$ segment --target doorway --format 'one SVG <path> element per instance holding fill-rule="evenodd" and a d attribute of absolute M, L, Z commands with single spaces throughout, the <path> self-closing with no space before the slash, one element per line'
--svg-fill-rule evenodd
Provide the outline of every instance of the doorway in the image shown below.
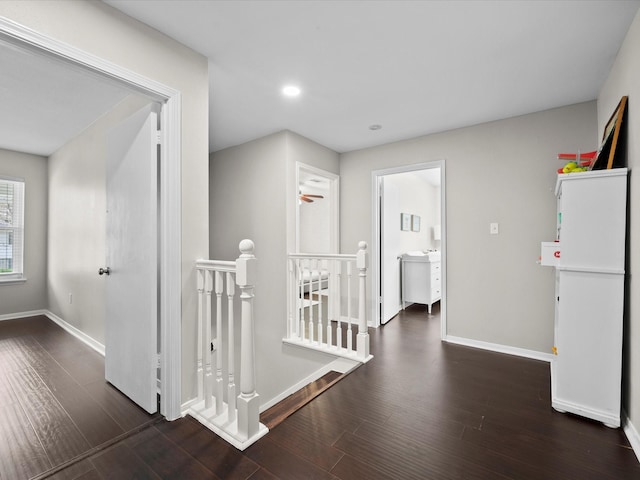
<path fill-rule="evenodd" d="M 160 389 L 162 400 L 160 412 L 170 420 L 180 417 L 181 399 L 180 360 L 181 338 L 181 266 L 180 262 L 181 212 L 180 162 L 181 146 L 181 107 L 180 92 L 68 45 L 45 36 L 0 17 L 0 40 L 28 52 L 68 66 L 71 69 L 79 70 L 162 104 L 160 123 L 164 126 L 160 137 L 162 146 L 160 153 L 159 238 L 160 248 L 158 259 L 160 268 L 159 279 L 159 299 L 158 303 L 161 335 L 159 361 L 162 378 Z"/>
<path fill-rule="evenodd" d="M 335 174 L 297 161 L 296 166 L 296 182 L 298 197 L 296 209 L 296 253 L 337 253 L 339 248 L 339 176 Z"/>
<path fill-rule="evenodd" d="M 373 312 L 373 326 L 379 326 L 385 324 L 403 308 L 402 258 L 403 254 L 412 254 L 417 258 L 427 260 L 438 259 L 440 273 L 438 278 L 440 290 L 435 298 L 422 300 L 418 303 L 440 301 L 441 335 L 444 336 L 446 331 L 446 268 L 445 161 L 439 161 L 380 170 L 372 172 L 373 212 L 372 284 Z"/>

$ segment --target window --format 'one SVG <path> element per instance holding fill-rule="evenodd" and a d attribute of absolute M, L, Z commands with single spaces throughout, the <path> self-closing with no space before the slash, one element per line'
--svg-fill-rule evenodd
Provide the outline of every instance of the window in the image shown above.
<path fill-rule="evenodd" d="M 23 252 L 24 230 L 24 180 L 5 177 L 0 177 L 0 282 L 23 279 Z"/>

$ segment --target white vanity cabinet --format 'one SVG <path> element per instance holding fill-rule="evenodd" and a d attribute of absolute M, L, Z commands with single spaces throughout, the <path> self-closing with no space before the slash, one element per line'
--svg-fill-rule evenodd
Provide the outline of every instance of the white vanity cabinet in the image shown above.
<path fill-rule="evenodd" d="M 431 252 L 424 254 L 404 254 L 402 257 L 402 263 L 401 267 L 402 275 L 402 308 L 404 309 L 407 303 L 413 303 L 426 304 L 428 307 L 428 313 L 431 314 L 433 304 L 441 299 L 441 257 L 440 252 Z"/>
<path fill-rule="evenodd" d="M 551 370 L 553 408 L 562 412 L 569 412 L 603 422 L 607 426 L 616 427 L 620 425 L 623 317 L 625 271 L 625 250 L 627 169 L 612 169 L 559 175 L 556 187 L 558 206 L 557 224 L 560 255 L 556 267 L 555 347 Z"/>

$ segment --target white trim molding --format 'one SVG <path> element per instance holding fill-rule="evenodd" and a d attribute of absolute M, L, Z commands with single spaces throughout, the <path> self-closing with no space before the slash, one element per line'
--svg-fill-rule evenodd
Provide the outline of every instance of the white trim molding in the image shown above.
<path fill-rule="evenodd" d="M 0 315 L 0 321 L 11 320 L 31 317 L 41 315 L 46 315 L 46 310 L 40 309 L 42 310 L 37 310 L 6 314 Z"/>
<path fill-rule="evenodd" d="M 640 435 L 637 430 L 628 417 L 627 413 L 623 408 L 622 415 L 622 420 L 623 430 L 639 462 L 640 462 Z"/>
<path fill-rule="evenodd" d="M 72 335 L 103 356 L 105 356 L 105 346 L 91 337 L 48 310 L 44 310 L 44 315 Z"/>
<path fill-rule="evenodd" d="M 65 62 L 72 68 L 78 68 L 146 96 L 162 105 L 161 117 L 162 139 L 160 170 L 161 187 L 160 198 L 160 322 L 161 366 L 162 372 L 161 413 L 170 421 L 181 416 L 181 327 L 182 309 L 181 305 L 182 287 L 181 260 L 181 153 L 182 107 L 181 92 L 175 89 L 70 45 L 45 35 L 0 16 L 0 39 L 32 52 L 43 54 L 54 60 Z"/>
<path fill-rule="evenodd" d="M 449 343 L 496 352 L 506 354 L 542 361 L 550 363 L 553 357 L 552 353 L 546 353 L 515 347 L 487 342 L 455 336 L 447 335 L 443 340 Z"/>

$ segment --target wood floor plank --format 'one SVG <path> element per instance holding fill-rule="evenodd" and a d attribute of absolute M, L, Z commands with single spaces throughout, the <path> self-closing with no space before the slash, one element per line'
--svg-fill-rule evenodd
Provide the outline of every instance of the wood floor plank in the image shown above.
<path fill-rule="evenodd" d="M 72 354 L 57 355 L 54 359 L 66 370 L 75 381 L 81 385 L 97 381 L 103 381 L 105 377 L 104 357 L 94 351 L 90 350 Z"/>
<path fill-rule="evenodd" d="M 556 436 L 540 438 L 536 435 L 516 426 L 506 426 L 487 421 L 483 425 L 482 430 L 466 429 L 462 440 L 473 442 L 523 462 L 536 466 L 548 464 L 548 469 L 553 469 L 561 477 L 580 476 L 584 478 L 594 477 L 618 479 L 633 473 L 640 479 L 640 465 L 632 451 L 623 449 L 616 445 L 604 443 L 596 450 L 590 448 L 591 444 L 584 445 L 581 438 L 576 435 L 561 437 Z"/>
<path fill-rule="evenodd" d="M 271 430 L 285 419 L 318 396 L 339 381 L 345 375 L 336 371 L 330 371 L 317 380 L 312 382 L 264 412 L 260 416 L 260 421 Z"/>
<path fill-rule="evenodd" d="M 17 402 L 18 400 L 12 388 L 6 375 L 3 371 L 0 371 L 0 408 Z"/>
<path fill-rule="evenodd" d="M 88 394 L 109 414 L 124 431 L 129 431 L 135 429 L 157 417 L 157 415 L 151 415 L 135 404 L 122 393 L 102 379 L 83 385 Z"/>
<path fill-rule="evenodd" d="M 335 478 L 334 476 L 288 450 L 269 439 L 268 435 L 257 442 L 248 448 L 245 452 L 248 457 L 268 471 L 277 477 L 284 480 L 326 480 Z"/>
<path fill-rule="evenodd" d="M 31 368 L 8 373 L 9 380 L 20 401 L 22 407 L 42 444 L 47 455 L 53 465 L 58 465 L 87 451 L 90 447 L 86 440 L 65 411 L 57 401 L 51 392 L 34 371 Z"/>
<path fill-rule="evenodd" d="M 364 463 L 349 455 L 344 455 L 340 460 L 330 471 L 334 475 L 339 478 L 344 480 L 351 479 L 384 480 L 393 480 L 398 478 L 382 472 L 371 465 L 372 464 Z"/>
<path fill-rule="evenodd" d="M 75 463 L 53 474 L 45 476 L 46 480 L 93 480 L 101 478 L 90 459 L 85 459 Z"/>
<path fill-rule="evenodd" d="M 258 470 L 250 476 L 247 480 L 277 480 L 278 478 L 262 468 Z"/>
<path fill-rule="evenodd" d="M 352 433 L 362 424 L 363 420 L 355 415 L 343 410 L 331 409 L 325 407 L 325 403 L 320 402 L 316 399 L 304 407 L 287 419 L 287 423 L 293 423 L 298 425 L 302 428 L 308 428 L 310 432 L 319 430 L 324 436 L 328 436 L 332 439 L 331 445 L 341 436 L 343 431 L 347 431 Z"/>
<path fill-rule="evenodd" d="M 404 480 L 419 479 L 532 480 L 549 479 L 604 480 L 640 478 L 640 466 L 622 430 L 609 428 L 577 416 L 557 413 L 550 407 L 550 377 L 547 363 L 440 342 L 439 305 L 429 317 L 424 306 L 412 305 L 379 330 L 371 330 L 371 351 L 376 357 L 307 404 L 242 453 L 232 448 L 190 417 L 149 426 L 159 417 L 148 415 L 100 378 L 79 386 L 71 374 L 76 374 L 81 382 L 91 378 L 91 368 L 75 367 L 62 348 L 73 344 L 57 326 L 48 326 L 48 319 L 30 319 L 23 325 L 13 322 L 5 332 L 0 321 L 0 356 L 8 352 L 10 371 L 0 371 L 0 416 L 5 412 L 18 423 L 19 411 L 5 410 L 43 403 L 42 391 L 54 396 L 61 392 L 58 408 L 82 425 L 86 401 L 92 401 L 124 431 L 143 429 L 55 475 L 54 480 L 150 478 L 271 480 L 276 479 Z M 15 457 L 38 458 L 37 445 L 29 445 L 28 433 L 20 423 L 9 426 L 0 422 L 0 438 L 23 435 L 28 438 L 12 444 L 26 443 L 25 451 L 9 453 Z M 97 444 L 101 432 L 115 427 L 108 422 L 94 425 L 96 431 L 83 430 L 83 435 Z M 41 430 L 48 413 L 39 419 L 36 414 L 32 438 Z M 43 458 L 51 438 L 44 438 L 39 456 Z M 74 386 L 87 393 L 74 398 Z M 38 384 L 37 378 L 49 374 L 52 378 Z M 26 367 L 23 361 L 20 352 L 28 352 Z M 19 468 L 26 462 L 19 460 L 11 468 Z M 3 429 L 20 430 L 16 433 L 3 433 Z M 14 382 L 22 374 L 21 387 Z M 0 451 L 4 469 L 5 455 Z M 53 357 L 45 348 L 52 347 Z"/>
<path fill-rule="evenodd" d="M 318 430 L 323 430 L 322 425 L 316 425 L 316 429 L 298 428 L 294 422 L 287 422 L 279 425 L 269 432 L 270 439 L 274 442 L 325 470 L 330 471 L 345 454 L 332 446 L 333 442 L 331 438 L 327 438 L 321 431 L 319 434 Z"/>
<path fill-rule="evenodd" d="M 101 406 L 80 386 L 78 385 L 55 392 L 55 397 L 87 440 L 91 447 L 96 447 L 126 432 L 119 426 L 111 416 L 107 414 Z"/>
<path fill-rule="evenodd" d="M 59 389 L 66 389 L 72 387 L 77 386 L 75 379 L 52 357 L 38 341 L 34 341 L 36 342 L 23 345 L 23 350 L 27 358 L 27 361 L 30 366 L 40 377 L 50 390 L 54 393 Z"/>
<path fill-rule="evenodd" d="M 164 478 L 154 472 L 152 468 L 147 464 L 126 445 L 122 444 L 114 447 L 96 456 L 90 460 L 100 474 L 100 478 L 106 480 L 159 480 Z M 184 476 L 185 479 L 190 477 Z"/>
<path fill-rule="evenodd" d="M 0 479 L 27 479 L 47 470 L 52 466 L 40 441 L 19 404 L 14 403 L 0 407 Z"/>
<path fill-rule="evenodd" d="M 157 429 L 173 442 L 205 466 L 221 479 L 230 480 L 243 480 L 248 478 L 259 469 L 258 465 L 212 432 L 204 428 L 195 420 L 188 416 L 172 422 L 166 422 L 158 425 Z"/>
<path fill-rule="evenodd" d="M 202 464 L 159 432 L 158 435 L 149 438 L 144 442 L 138 443 L 132 450 L 161 478 L 167 480 L 180 480 L 184 479 L 197 480 L 204 479 L 211 480 L 215 480 L 219 478 Z"/>

